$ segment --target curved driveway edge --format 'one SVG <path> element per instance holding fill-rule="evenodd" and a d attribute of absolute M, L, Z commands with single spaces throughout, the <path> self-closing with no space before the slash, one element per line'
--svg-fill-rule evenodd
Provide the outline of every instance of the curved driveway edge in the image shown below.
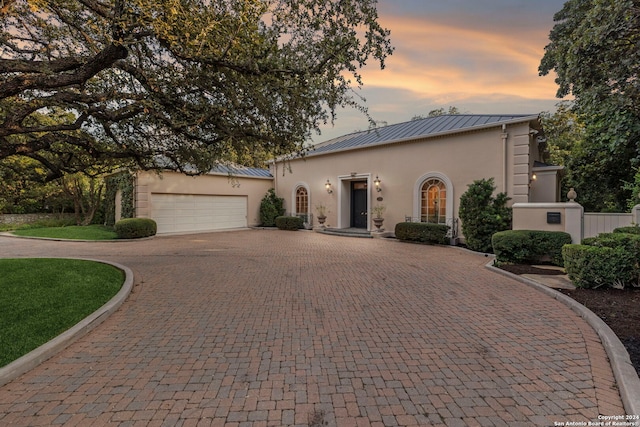
<path fill-rule="evenodd" d="M 640 415 L 640 379 L 630 360 L 627 350 L 614 332 L 602 319 L 586 307 L 573 299 L 555 290 L 533 280 L 514 274 L 493 266 L 492 261 L 485 266 L 490 270 L 526 284 L 533 287 L 566 305 L 583 318 L 593 328 L 600 338 L 610 360 L 612 368 L 626 412 L 630 415 Z"/>
<path fill-rule="evenodd" d="M 74 326 L 57 336 L 48 342 L 40 346 L 23 356 L 0 369 L 0 387 L 32 369 L 56 354 L 63 349 L 90 331 L 105 320 L 121 306 L 132 290 L 134 279 L 133 273 L 131 269 L 118 263 L 101 260 L 81 258 L 59 258 L 62 259 L 76 259 L 101 263 L 111 265 L 121 270 L 125 273 L 125 280 L 119 292 L 106 303 Z"/>

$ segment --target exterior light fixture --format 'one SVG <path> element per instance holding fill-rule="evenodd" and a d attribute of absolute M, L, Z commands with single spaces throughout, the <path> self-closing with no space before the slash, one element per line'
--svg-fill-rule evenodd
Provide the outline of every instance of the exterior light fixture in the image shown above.
<path fill-rule="evenodd" d="M 374 184 L 377 192 L 381 192 L 382 191 L 381 186 L 381 182 L 378 176 L 377 175 L 375 181 L 374 179 Z"/>
<path fill-rule="evenodd" d="M 332 194 L 333 193 L 332 186 L 329 180 L 328 178 L 325 184 L 325 187 L 327 191 L 328 194 Z"/>
<path fill-rule="evenodd" d="M 534 172 L 532 175 L 532 180 L 535 181 L 537 180 L 537 176 Z"/>

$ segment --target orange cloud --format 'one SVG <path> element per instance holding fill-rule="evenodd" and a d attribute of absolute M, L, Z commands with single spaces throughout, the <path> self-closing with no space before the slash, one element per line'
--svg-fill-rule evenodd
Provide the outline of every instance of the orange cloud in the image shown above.
<path fill-rule="evenodd" d="M 406 89 L 422 97 L 455 99 L 472 96 L 502 94 L 534 99 L 553 98 L 557 88 L 551 76 L 539 77 L 537 69 L 547 41 L 548 30 L 535 31 L 531 30 L 518 32 L 517 28 L 497 28 L 495 32 L 470 27 L 462 28 L 423 19 L 414 19 L 388 16 L 380 21 L 386 27 L 390 29 L 392 42 L 396 47 L 396 51 L 386 62 L 385 70 L 371 68 L 363 72 L 365 87 Z"/>

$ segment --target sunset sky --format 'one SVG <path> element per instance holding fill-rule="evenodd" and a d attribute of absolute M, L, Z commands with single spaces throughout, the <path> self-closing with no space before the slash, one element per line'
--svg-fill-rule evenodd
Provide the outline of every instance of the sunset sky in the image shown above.
<path fill-rule="evenodd" d="M 391 31 L 391 40 L 395 50 L 393 55 L 387 59 L 384 71 L 372 66 L 363 71 L 364 87 L 358 92 L 366 98 L 370 113 L 376 121 L 392 124 L 409 120 L 416 115 L 426 115 L 431 110 L 443 107 L 455 106 L 464 113 L 528 113 L 537 114 L 543 111 L 553 111 L 558 100 L 555 96 L 557 88 L 553 76 L 538 77 L 538 67 L 548 41 L 548 35 L 554 24 L 553 17 L 563 6 L 564 0 L 378 0 L 379 23 Z M 339 111 L 335 125 L 323 127 L 322 135 L 312 138 L 316 143 L 369 127 L 365 117 L 353 110 Z"/>

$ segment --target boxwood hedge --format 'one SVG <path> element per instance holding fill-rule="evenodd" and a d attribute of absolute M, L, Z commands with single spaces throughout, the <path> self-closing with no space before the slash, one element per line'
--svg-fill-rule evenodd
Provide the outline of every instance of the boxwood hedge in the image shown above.
<path fill-rule="evenodd" d="M 131 239 L 147 237 L 155 235 L 157 231 L 157 225 L 154 220 L 147 218 L 127 218 L 116 222 L 114 227 L 119 239 Z"/>
<path fill-rule="evenodd" d="M 566 271 L 571 281 L 578 287 L 591 288 L 602 286 L 611 286 L 615 287 L 636 286 L 640 285 L 640 235 L 621 233 L 603 233 L 596 237 L 584 239 L 581 245 L 566 245 L 563 249 L 563 255 Z"/>
<path fill-rule="evenodd" d="M 628 226 L 626 227 L 620 227 L 613 230 L 614 233 L 619 233 L 636 234 L 640 234 L 640 227 L 638 226 Z"/>
<path fill-rule="evenodd" d="M 279 229 L 284 230 L 297 230 L 303 228 L 303 219 L 299 217 L 295 216 L 279 216 L 275 218 L 275 224 Z"/>
<path fill-rule="evenodd" d="M 569 244 L 573 241 L 568 233 L 555 231 L 521 230 L 508 230 L 496 233 L 492 237 L 492 244 L 494 253 L 498 262 L 522 264 L 535 264 L 549 262 L 558 266 L 563 266 L 562 248 L 565 244 Z"/>
<path fill-rule="evenodd" d="M 425 223 L 403 222 L 395 225 L 395 235 L 398 240 L 431 244 L 448 244 L 449 240 L 447 236 L 449 228 L 448 226 L 441 224 Z"/>

